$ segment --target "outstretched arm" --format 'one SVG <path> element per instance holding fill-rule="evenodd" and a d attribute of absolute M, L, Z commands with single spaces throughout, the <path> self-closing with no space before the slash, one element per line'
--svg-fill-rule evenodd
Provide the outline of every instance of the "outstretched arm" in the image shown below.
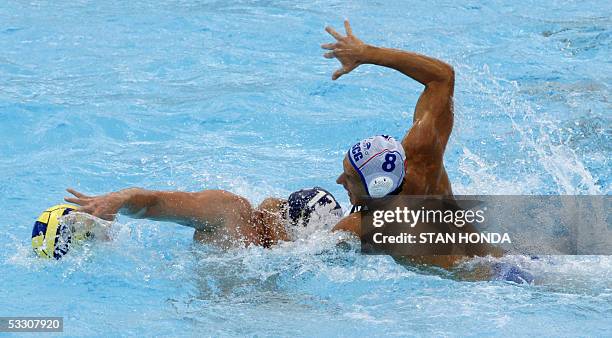
<path fill-rule="evenodd" d="M 250 216 L 252 209 L 248 201 L 241 197 L 223 190 L 207 190 L 196 193 L 172 191 L 154 191 L 137 188 L 132 188 L 97 196 L 89 196 L 70 189 L 66 190 L 76 197 L 65 197 L 66 201 L 79 205 L 79 211 L 84 212 L 108 220 L 113 220 L 120 213 L 135 218 L 144 218 L 162 221 L 169 221 L 192 227 L 196 229 L 202 229 L 207 225 L 221 224 L 228 221 L 237 221 L 246 219 Z"/>
<path fill-rule="evenodd" d="M 337 58 L 343 66 L 332 75 L 333 81 L 363 64 L 373 64 L 395 69 L 421 83 L 425 88 L 416 105 L 413 121 L 413 126 L 403 140 L 404 147 L 409 156 L 426 154 L 430 156 L 436 154 L 441 158 L 453 125 L 452 100 L 454 88 L 454 72 L 451 66 L 437 59 L 420 54 L 393 49 L 376 47 L 364 43 L 354 36 L 349 23 L 345 21 L 346 36 L 343 36 L 330 27 L 326 27 L 326 31 L 332 35 L 337 41 L 333 43 L 323 44 L 322 48 L 331 50 L 323 55 L 327 58 Z"/>

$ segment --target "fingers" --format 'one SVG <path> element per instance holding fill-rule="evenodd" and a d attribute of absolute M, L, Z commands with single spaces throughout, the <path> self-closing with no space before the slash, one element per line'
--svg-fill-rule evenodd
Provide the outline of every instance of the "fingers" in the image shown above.
<path fill-rule="evenodd" d="M 341 35 L 332 28 L 333 27 L 328 26 L 324 29 L 337 40 L 340 40 L 344 37 Z"/>
<path fill-rule="evenodd" d="M 352 70 L 356 68 L 356 64 L 355 66 L 344 66 L 341 68 L 335 71 L 332 76 L 332 80 L 335 80 L 344 75 L 352 71 Z"/>
<path fill-rule="evenodd" d="M 87 198 L 91 198 L 91 197 L 81 193 L 71 188 L 67 188 L 66 191 L 79 198 L 85 199 Z"/>
<path fill-rule="evenodd" d="M 340 52 L 343 50 L 337 45 L 341 45 L 348 40 L 332 28 L 332 27 L 328 26 L 324 29 L 337 40 L 341 42 L 337 43 L 332 43 L 322 44 L 321 46 L 323 49 L 332 50 L 323 54 L 324 57 L 329 59 L 338 57 L 334 52 Z M 343 67 L 335 71 L 332 75 L 332 80 L 335 80 L 353 70 L 357 66 L 355 65 L 351 66 L 350 58 L 346 60 L 342 59 L 339 59 L 343 65 Z M 347 18 L 344 22 L 344 26 L 347 36 L 352 36 L 352 29 Z M 349 63 L 349 66 L 345 65 Z"/>
<path fill-rule="evenodd" d="M 65 200 L 72 203 L 79 204 L 79 205 L 78 212 L 84 213 L 96 216 L 94 211 L 95 211 L 94 207 L 89 205 L 85 206 L 82 204 L 80 204 L 79 203 L 77 199 L 71 198 L 65 198 Z"/>
<path fill-rule="evenodd" d="M 344 25 L 347 36 L 352 36 L 352 30 L 350 26 L 348 19 L 345 19 L 344 21 Z"/>
<path fill-rule="evenodd" d="M 92 206 L 87 206 L 87 201 L 82 200 L 78 198 L 68 197 L 63 198 L 66 202 L 73 203 L 79 205 L 78 211 L 81 212 L 91 214 L 93 210 Z"/>
<path fill-rule="evenodd" d="M 332 80 L 336 80 L 337 79 L 343 75 L 349 72 L 347 71 L 346 71 L 344 67 L 335 71 L 332 76 Z"/>
<path fill-rule="evenodd" d="M 82 206 L 86 204 L 87 202 L 79 198 L 70 197 L 66 197 L 63 199 L 67 202 L 76 204 Z"/>
<path fill-rule="evenodd" d="M 79 212 L 87 213 L 88 214 L 93 215 L 95 216 L 93 212 L 94 211 L 93 208 L 89 207 L 83 207 L 78 209 Z"/>

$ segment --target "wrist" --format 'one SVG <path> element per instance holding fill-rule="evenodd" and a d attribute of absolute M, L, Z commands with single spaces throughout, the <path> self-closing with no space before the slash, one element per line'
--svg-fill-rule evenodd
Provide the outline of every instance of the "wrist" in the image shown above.
<path fill-rule="evenodd" d="M 120 213 L 124 213 L 129 205 L 134 196 L 135 196 L 139 193 L 140 189 L 136 188 L 129 188 L 114 193 L 115 195 L 116 200 L 119 205 L 119 211 Z"/>
<path fill-rule="evenodd" d="M 374 56 L 379 48 L 375 46 L 367 44 L 365 44 L 362 48 L 360 53 L 359 60 L 361 64 L 370 64 L 374 63 Z"/>

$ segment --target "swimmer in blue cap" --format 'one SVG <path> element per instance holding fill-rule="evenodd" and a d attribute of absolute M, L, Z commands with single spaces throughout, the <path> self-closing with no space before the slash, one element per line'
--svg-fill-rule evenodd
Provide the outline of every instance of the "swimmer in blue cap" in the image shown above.
<path fill-rule="evenodd" d="M 66 189 L 75 197 L 66 197 L 65 201 L 79 205 L 79 212 L 89 214 L 107 220 L 114 220 L 118 214 L 123 214 L 131 217 L 173 222 L 194 228 L 194 240 L 206 243 L 213 243 L 223 247 L 231 247 L 239 244 L 248 245 L 252 244 L 269 247 L 280 241 L 293 241 L 292 230 L 298 227 L 314 226 L 331 228 L 343 215 L 342 208 L 331 193 L 319 187 L 297 191 L 289 195 L 288 199 L 267 198 L 255 209 L 246 198 L 221 190 L 206 190 L 198 192 L 164 191 L 154 191 L 137 188 L 132 188 L 97 196 L 89 196 L 72 189 Z"/>
<path fill-rule="evenodd" d="M 416 104 L 412 125 L 401 142 L 389 136 L 383 135 L 367 138 L 355 144 L 348 150 L 343 163 L 344 170 L 337 180 L 346 190 L 355 212 L 344 218 L 335 226 L 334 230 L 342 230 L 361 235 L 361 217 L 359 210 L 368 198 L 378 198 L 390 195 L 404 195 L 421 196 L 434 195 L 452 199 L 453 191 L 444 164 L 444 154 L 453 126 L 453 99 L 455 76 L 453 68 L 443 61 L 427 56 L 411 52 L 373 46 L 364 43 L 353 34 L 349 22 L 344 21 L 346 35 L 342 35 L 329 26 L 325 30 L 337 41 L 321 45 L 328 51 L 323 55 L 327 58 L 337 58 L 342 66 L 332 74 L 333 81 L 362 65 L 378 65 L 396 70 L 420 83 L 425 87 Z M 450 268 L 468 256 L 493 254 L 499 254 L 493 247 L 473 245 L 470 252 L 462 252 L 456 255 L 435 255 L 417 258 L 421 262 Z M 466 226 L 463 231 L 470 231 L 470 226 Z"/>

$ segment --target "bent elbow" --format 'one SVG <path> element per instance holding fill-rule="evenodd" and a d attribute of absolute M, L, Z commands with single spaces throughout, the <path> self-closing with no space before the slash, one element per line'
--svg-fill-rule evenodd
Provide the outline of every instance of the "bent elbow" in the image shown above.
<path fill-rule="evenodd" d="M 454 68 L 450 65 L 445 63 L 444 72 L 444 82 L 454 84 L 455 78 L 455 73 Z"/>
<path fill-rule="evenodd" d="M 455 77 L 455 73 L 454 68 L 450 65 L 440 60 L 434 72 L 433 71 L 430 80 L 425 84 L 428 86 L 435 87 L 439 87 L 441 86 L 446 87 L 450 85 L 451 87 L 454 86 Z"/>
<path fill-rule="evenodd" d="M 430 88 L 442 89 L 451 91 L 451 96 L 454 87 L 455 79 L 455 72 L 453 67 L 441 61 L 441 64 L 435 77 L 429 82 L 425 85 Z"/>

